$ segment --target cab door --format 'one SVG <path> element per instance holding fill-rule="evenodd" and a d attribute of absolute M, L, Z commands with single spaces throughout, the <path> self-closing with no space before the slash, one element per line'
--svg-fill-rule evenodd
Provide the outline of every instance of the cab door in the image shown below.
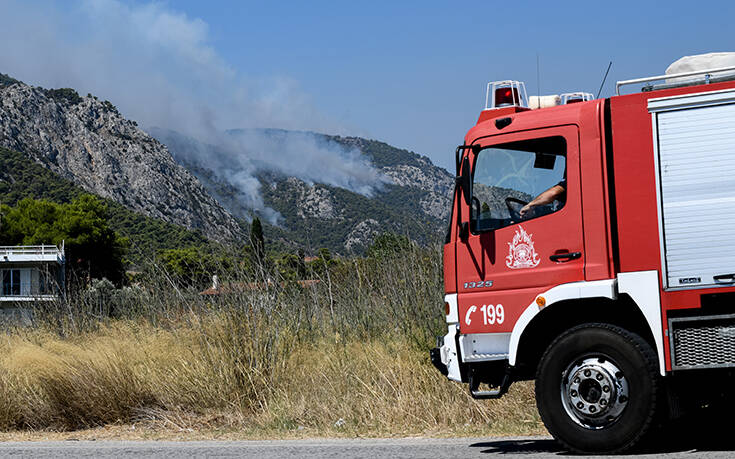
<path fill-rule="evenodd" d="M 576 125 L 552 128 L 500 135 L 477 139 L 473 143 L 480 146 L 479 150 L 467 150 L 472 166 L 472 198 L 470 207 L 464 204 L 463 215 L 469 215 L 469 233 L 465 239 L 457 239 L 457 266 L 458 306 L 461 333 L 509 333 L 520 315 L 540 294 L 557 285 L 583 280 L 585 260 L 581 210 L 579 144 Z M 543 203 L 549 196 L 542 194 L 550 190 L 554 198 Z M 526 203 L 536 204 L 522 210 Z M 558 193 L 561 186 L 565 193 Z"/>

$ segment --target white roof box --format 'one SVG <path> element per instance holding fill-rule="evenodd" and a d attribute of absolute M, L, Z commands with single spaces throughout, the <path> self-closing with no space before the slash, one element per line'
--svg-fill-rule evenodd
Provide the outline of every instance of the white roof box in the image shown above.
<path fill-rule="evenodd" d="M 529 100 L 528 107 L 532 109 L 544 108 L 559 105 L 561 100 L 559 95 L 547 95 L 543 96 L 530 96 L 528 100 Z"/>
<path fill-rule="evenodd" d="M 729 67 L 735 67 L 735 52 L 715 52 L 710 53 L 683 57 L 673 63 L 666 69 L 666 75 L 690 72 Z M 703 79 L 702 75 L 691 76 L 665 79 L 667 84 L 671 84 L 692 82 Z M 735 77 L 735 70 L 721 72 L 714 72 L 711 76 L 715 78 L 719 78 L 727 76 L 731 76 Z"/>

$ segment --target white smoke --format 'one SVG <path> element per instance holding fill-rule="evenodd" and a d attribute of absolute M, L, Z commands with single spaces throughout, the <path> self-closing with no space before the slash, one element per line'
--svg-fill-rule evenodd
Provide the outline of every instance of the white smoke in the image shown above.
<path fill-rule="evenodd" d="M 4 0 L 2 10 L 3 24 L 0 28 L 0 71 L 31 84 L 47 87 L 72 87 L 82 94 L 92 93 L 115 104 L 123 115 L 136 120 L 142 125 L 170 129 L 220 147 L 227 153 L 215 171 L 239 186 L 245 202 L 257 210 L 264 209 L 255 172 L 258 168 L 270 169 L 308 181 L 330 184 L 368 195 L 378 189 L 385 179 L 358 150 L 348 150 L 306 134 L 286 135 L 276 141 L 258 130 L 247 130 L 236 136 L 221 136 L 226 129 L 263 127 L 345 134 L 345 128 L 319 112 L 293 79 L 280 76 L 256 79 L 238 73 L 210 46 L 208 25 L 200 19 L 191 18 L 161 3 L 124 3 L 118 0 L 30 1 Z M 211 158 L 205 157 L 202 162 L 212 164 Z"/>
<path fill-rule="evenodd" d="M 309 132 L 261 130 L 245 130 L 229 133 L 228 140 L 229 151 L 249 151 L 247 158 L 256 169 L 268 169 L 290 176 L 296 176 L 309 183 L 317 182 L 348 189 L 369 197 L 389 179 L 376 170 L 358 149 L 348 149 L 337 143 L 324 137 Z M 330 171 L 325 174 L 325 168 Z"/>

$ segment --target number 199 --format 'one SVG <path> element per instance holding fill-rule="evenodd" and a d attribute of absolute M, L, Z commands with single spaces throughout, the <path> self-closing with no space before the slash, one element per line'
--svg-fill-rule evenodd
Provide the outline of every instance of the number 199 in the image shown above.
<path fill-rule="evenodd" d="M 480 309 L 483 314 L 483 321 L 484 325 L 502 324 L 504 320 L 504 308 L 500 303 L 496 306 L 492 305 L 483 305 Z"/>

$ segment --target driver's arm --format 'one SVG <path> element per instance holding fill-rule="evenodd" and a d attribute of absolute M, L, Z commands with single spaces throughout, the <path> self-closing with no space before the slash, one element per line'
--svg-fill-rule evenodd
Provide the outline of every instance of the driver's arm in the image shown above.
<path fill-rule="evenodd" d="M 552 203 L 553 201 L 558 199 L 562 197 L 566 190 L 561 184 L 557 184 L 548 189 L 540 194 L 534 199 L 524 206 L 519 212 L 521 217 L 524 217 L 526 213 L 534 207 Z"/>

